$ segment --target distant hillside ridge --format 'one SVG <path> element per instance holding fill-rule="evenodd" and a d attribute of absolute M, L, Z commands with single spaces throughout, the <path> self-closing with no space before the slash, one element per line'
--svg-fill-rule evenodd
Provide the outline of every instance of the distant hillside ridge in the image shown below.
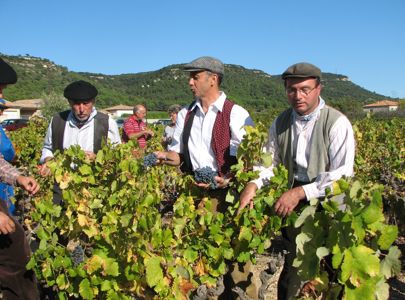
<path fill-rule="evenodd" d="M 131 74 L 109 75 L 69 71 L 67 67 L 57 65 L 48 59 L 25 55 L 13 56 L 0 54 L 2 58 L 14 67 L 18 75 L 18 82 L 5 90 L 5 96 L 8 100 L 33 99 L 54 92 L 62 95 L 65 86 L 75 80 L 86 80 L 95 85 L 99 91 L 97 99 L 97 107 L 104 108 L 120 104 L 133 105 L 137 103 L 145 103 L 149 110 L 164 111 L 170 105 L 175 103 L 186 105 L 192 101 L 192 94 L 188 86 L 188 73 L 182 71 L 183 64 L 170 65 L 158 70 Z M 222 86 L 229 99 L 243 106 L 250 111 L 262 111 L 270 109 L 281 109 L 287 106 L 283 83 L 279 75 L 271 75 L 257 69 L 248 69 L 238 65 L 226 64 L 224 80 Z M 367 90 L 351 82 L 347 76 L 329 73 L 323 73 L 323 81 L 324 87 L 322 95 L 327 102 L 344 110 L 353 105 L 360 108 L 362 104 L 390 98 Z"/>

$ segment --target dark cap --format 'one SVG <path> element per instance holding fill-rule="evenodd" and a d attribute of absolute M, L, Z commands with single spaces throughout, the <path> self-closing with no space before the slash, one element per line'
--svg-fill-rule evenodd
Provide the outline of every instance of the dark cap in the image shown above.
<path fill-rule="evenodd" d="M 80 80 L 81 81 L 76 81 L 70 84 L 65 88 L 64 93 L 64 97 L 72 101 L 85 101 L 93 99 L 97 96 L 98 92 L 96 88 L 91 84 L 88 82 Z"/>
<path fill-rule="evenodd" d="M 282 79 L 284 80 L 288 78 L 306 78 L 310 77 L 317 78 L 321 79 L 321 71 L 319 68 L 312 64 L 302 62 L 304 63 L 298 63 L 291 66 L 282 74 Z"/>
<path fill-rule="evenodd" d="M 206 56 L 204 56 L 196 59 L 189 63 L 184 66 L 184 71 L 190 72 L 197 71 L 201 71 L 205 70 L 208 71 L 222 75 L 224 74 L 224 67 L 223 63 L 219 60 L 215 58 Z"/>
<path fill-rule="evenodd" d="M 0 59 L 0 84 L 15 84 L 17 81 L 17 75 L 13 68 L 1 58 Z"/>

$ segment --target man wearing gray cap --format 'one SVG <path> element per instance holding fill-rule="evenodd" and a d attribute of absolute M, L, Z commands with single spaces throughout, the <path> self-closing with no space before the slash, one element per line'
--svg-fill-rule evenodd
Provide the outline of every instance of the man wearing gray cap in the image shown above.
<path fill-rule="evenodd" d="M 94 106 L 98 92 L 96 88 L 88 82 L 80 80 L 72 83 L 67 86 L 64 91 L 64 95 L 68 100 L 71 109 L 57 114 L 53 117 L 47 131 L 40 160 L 41 166 L 39 171 L 42 176 L 50 176 L 50 171 L 46 163 L 52 159 L 56 150 L 63 151 L 73 145 L 79 145 L 90 159 L 94 159 L 97 152 L 101 149 L 102 141 L 110 140 L 111 144 L 117 144 L 121 143 L 119 131 L 116 122 L 106 115 L 97 111 Z M 54 191 L 54 203 L 60 203 L 62 199 L 60 190 L 55 184 Z"/>
<path fill-rule="evenodd" d="M 216 188 L 210 190 L 210 185 L 205 183 L 197 183 L 203 193 L 208 193 L 212 202 L 213 211 L 225 212 L 227 208 L 226 197 L 228 184 L 232 177 L 230 170 L 231 165 L 237 162 L 236 156 L 239 145 L 245 133 L 243 126 L 254 124 L 249 114 L 245 109 L 229 100 L 224 92 L 219 89 L 224 75 L 224 64 L 214 57 L 201 57 L 185 65 L 184 70 L 189 73 L 189 86 L 195 98 L 188 108 L 183 108 L 178 114 L 174 133 L 168 152 L 154 152 L 161 163 L 176 166 L 180 165 L 184 173 L 191 173 L 197 169 L 208 167 L 215 172 Z M 235 299 L 231 290 L 232 286 L 247 279 L 247 273 L 246 278 L 242 279 L 226 276 L 230 280 L 225 282 L 225 295 L 220 296 L 228 299 Z"/>
<path fill-rule="evenodd" d="M 187 173 L 191 173 L 195 170 L 200 168 L 209 167 L 217 173 L 216 180 L 218 190 L 227 186 L 230 178 L 230 166 L 236 162 L 237 149 L 245 133 L 243 126 L 254 124 L 248 112 L 240 106 L 230 101 L 220 87 L 224 73 L 224 64 L 216 58 L 206 56 L 194 60 L 190 63 L 185 65 L 184 70 L 189 73 L 189 86 L 195 98 L 188 108 L 183 108 L 178 114 L 174 135 L 168 152 L 156 152 L 159 160 L 165 164 L 177 166 L 181 164 L 182 170 Z M 218 203 L 219 210 L 226 209 L 225 203 Z M 198 183 L 201 188 L 208 188 L 208 184 Z"/>
<path fill-rule="evenodd" d="M 253 199 L 256 194 L 256 190 L 262 187 L 273 174 L 273 168 L 281 163 L 288 169 L 289 182 L 291 189 L 286 192 L 279 198 L 274 207 L 276 213 L 281 216 L 289 215 L 293 210 L 297 211 L 311 199 L 324 197 L 326 188 L 331 186 L 333 182 L 344 176 L 353 176 L 354 153 L 355 147 L 353 129 L 348 119 L 340 112 L 326 105 L 320 94 L 322 89 L 321 80 L 321 72 L 319 68 L 309 63 L 298 63 L 289 67 L 282 75 L 288 101 L 291 107 L 279 115 L 273 123 L 269 131 L 269 137 L 266 151 L 272 154 L 274 163 L 268 168 L 258 166 L 260 170 L 260 178 L 247 184 L 241 195 L 240 202 L 240 210 L 247 206 L 253 207 Z M 296 267 L 291 266 L 296 254 L 296 247 L 295 238 L 300 232 L 300 228 L 296 229 L 292 226 L 283 228 L 282 232 L 287 253 L 283 269 L 278 284 L 278 299 L 293 299 L 304 284 L 299 278 Z"/>

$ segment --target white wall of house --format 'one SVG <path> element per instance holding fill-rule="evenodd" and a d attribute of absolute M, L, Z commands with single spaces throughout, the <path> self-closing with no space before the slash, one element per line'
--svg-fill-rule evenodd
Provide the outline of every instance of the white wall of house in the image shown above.
<path fill-rule="evenodd" d="M 363 108 L 363 111 L 366 112 L 373 112 L 371 113 L 380 112 L 396 111 L 398 110 L 398 106 L 377 106 L 373 107 Z"/>
<path fill-rule="evenodd" d="M 114 113 L 113 114 L 113 118 L 119 118 L 124 115 L 131 115 L 133 114 L 133 110 L 132 109 L 130 110 L 119 110 Z"/>
<path fill-rule="evenodd" d="M 0 116 L 0 121 L 3 121 L 7 119 L 19 119 L 21 117 L 20 114 L 20 109 L 9 108 L 9 109 L 4 110 L 3 114 L 4 115 Z"/>

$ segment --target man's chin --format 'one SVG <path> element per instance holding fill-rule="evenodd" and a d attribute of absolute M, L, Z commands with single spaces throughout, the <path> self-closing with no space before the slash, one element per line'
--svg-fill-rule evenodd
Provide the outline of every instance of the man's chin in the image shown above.
<path fill-rule="evenodd" d="M 76 116 L 77 119 L 82 122 L 87 121 L 89 117 L 87 116 L 82 117 L 78 116 Z"/>

